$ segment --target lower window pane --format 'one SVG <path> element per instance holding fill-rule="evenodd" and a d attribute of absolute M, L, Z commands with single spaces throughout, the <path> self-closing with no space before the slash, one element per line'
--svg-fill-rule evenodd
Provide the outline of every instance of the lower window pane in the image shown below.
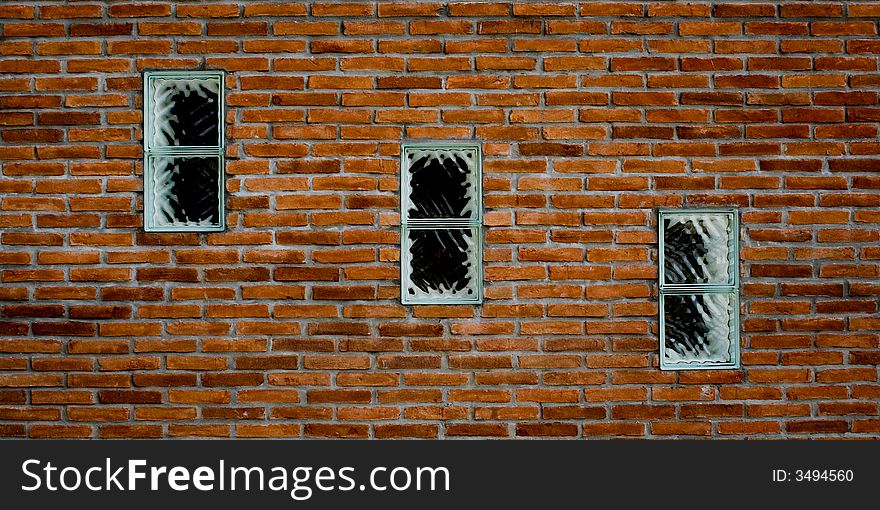
<path fill-rule="evenodd" d="M 149 198 L 147 216 L 147 226 L 158 229 L 169 228 L 198 230 L 208 227 L 216 227 L 220 225 L 220 159 L 216 156 L 162 156 L 150 158 L 147 178 Z"/>
<path fill-rule="evenodd" d="M 479 302 L 480 284 L 478 252 L 477 247 L 479 232 L 478 228 L 463 228 L 459 229 L 403 229 L 404 236 L 403 293 L 404 302 Z"/>
<path fill-rule="evenodd" d="M 701 294 L 664 294 L 663 299 L 663 317 L 664 321 L 662 362 L 665 366 L 687 369 L 689 364 L 696 368 L 719 364 L 727 366 L 736 364 L 738 341 L 736 322 L 737 301 L 733 293 L 703 293 Z"/>

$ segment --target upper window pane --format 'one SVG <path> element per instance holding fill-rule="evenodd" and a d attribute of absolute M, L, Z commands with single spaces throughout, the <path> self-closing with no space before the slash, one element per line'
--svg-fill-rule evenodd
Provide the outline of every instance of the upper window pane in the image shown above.
<path fill-rule="evenodd" d="M 222 117 L 222 75 L 214 72 L 175 75 L 152 73 L 147 80 L 147 125 L 146 142 L 148 149 L 183 147 L 222 147 L 221 121 Z"/>
<path fill-rule="evenodd" d="M 403 186 L 405 207 L 403 220 L 436 219 L 452 218 L 457 219 L 478 220 L 480 216 L 478 195 L 479 191 L 479 149 L 471 146 L 452 147 L 408 146 L 404 149 L 403 160 Z"/>
<path fill-rule="evenodd" d="M 736 219 L 732 212 L 681 211 L 661 213 L 661 219 L 663 285 L 734 285 L 737 272 L 736 263 L 737 233 L 735 229 Z"/>

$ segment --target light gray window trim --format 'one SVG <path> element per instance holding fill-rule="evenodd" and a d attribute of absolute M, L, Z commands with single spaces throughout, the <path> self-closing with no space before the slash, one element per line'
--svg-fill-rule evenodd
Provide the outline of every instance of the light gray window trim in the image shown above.
<path fill-rule="evenodd" d="M 149 71 L 144 73 L 143 84 L 143 125 L 144 147 L 143 173 L 144 177 L 144 229 L 148 232 L 216 232 L 225 231 L 225 72 L 220 70 L 208 71 Z M 171 146 L 156 144 L 154 140 L 153 93 L 156 79 L 177 79 L 181 80 L 214 79 L 219 82 L 218 101 L 218 138 L 216 144 L 200 146 Z M 204 225 L 173 225 L 158 224 L 154 218 L 156 203 L 154 193 L 154 161 L 164 157 L 199 157 L 216 158 L 218 168 L 217 189 L 218 205 L 218 222 Z"/>
<path fill-rule="evenodd" d="M 401 145 L 400 166 L 400 186 L 401 190 L 400 209 L 400 227 L 401 241 L 400 246 L 401 302 L 405 305 L 430 304 L 481 304 L 483 300 L 483 271 L 482 246 L 483 242 L 482 207 L 482 152 L 480 143 L 410 143 Z M 472 214 L 467 218 L 409 218 L 410 190 L 408 174 L 409 170 L 409 155 L 413 150 L 473 150 L 475 155 L 474 172 L 470 183 L 473 187 L 472 200 Z M 407 285 L 412 271 L 409 233 L 413 230 L 456 230 L 459 229 L 472 231 L 473 248 L 469 256 L 474 280 L 475 292 L 473 296 L 412 296 L 407 293 Z"/>
<path fill-rule="evenodd" d="M 738 210 L 731 208 L 679 208 L 675 209 L 657 209 L 659 280 L 659 343 L 660 369 L 667 370 L 724 369 L 740 368 L 740 332 L 739 309 L 740 300 L 739 219 Z M 727 251 L 729 265 L 727 281 L 722 283 L 717 282 L 707 283 L 671 283 L 666 281 L 665 234 L 666 219 L 676 215 L 726 215 L 729 219 L 728 242 Z M 722 294 L 729 296 L 730 329 L 729 360 L 721 361 L 698 360 L 688 361 L 679 361 L 669 360 L 666 351 L 666 321 L 665 304 L 668 296 L 692 296 Z"/>

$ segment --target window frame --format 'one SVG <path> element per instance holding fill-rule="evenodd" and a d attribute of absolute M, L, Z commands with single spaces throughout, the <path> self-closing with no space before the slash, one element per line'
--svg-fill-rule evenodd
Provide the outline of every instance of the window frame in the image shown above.
<path fill-rule="evenodd" d="M 143 77 L 143 163 L 144 197 L 143 223 L 145 232 L 225 232 L 225 113 L 225 72 L 221 70 L 206 70 L 204 71 L 145 71 Z M 180 157 L 216 157 L 218 166 L 218 223 L 206 226 L 188 225 L 156 225 L 153 221 L 154 203 L 152 179 L 152 160 L 165 157 L 171 158 Z M 153 82 L 157 79 L 185 79 L 216 78 L 219 82 L 218 101 L 218 136 L 217 145 L 209 146 L 153 146 L 152 142 L 154 119 L 152 113 L 152 100 Z"/>
<path fill-rule="evenodd" d="M 401 303 L 405 305 L 456 304 L 480 305 L 483 301 L 483 252 L 482 147 L 480 143 L 470 142 L 438 142 L 434 143 L 405 143 L 400 146 L 400 207 L 399 211 L 400 225 L 400 291 Z M 462 150 L 473 150 L 475 154 L 473 186 L 473 215 L 469 218 L 425 218 L 408 219 L 409 199 L 409 161 L 407 157 L 408 152 L 414 150 Z M 473 258 L 476 293 L 475 297 L 414 297 L 407 294 L 407 283 L 411 270 L 411 258 L 408 254 L 409 239 L 408 234 L 410 230 L 469 230 L 474 231 L 473 250 Z"/>
<path fill-rule="evenodd" d="M 657 209 L 658 263 L 659 267 L 658 278 L 659 365 L 661 370 L 704 370 L 737 369 L 741 368 L 740 343 L 740 221 L 738 209 L 725 207 L 705 207 L 694 208 L 684 207 L 682 208 L 661 208 Z M 693 283 L 677 284 L 665 283 L 665 258 L 664 227 L 666 217 L 680 215 L 702 215 L 715 215 L 722 214 L 729 217 L 729 233 L 730 237 L 728 258 L 733 269 L 730 275 L 730 281 L 725 284 L 713 283 L 697 284 Z M 730 310 L 730 360 L 723 362 L 701 361 L 686 361 L 674 362 L 666 360 L 665 297 L 671 295 L 687 295 L 692 296 L 702 294 L 722 294 L 729 295 L 731 299 Z"/>

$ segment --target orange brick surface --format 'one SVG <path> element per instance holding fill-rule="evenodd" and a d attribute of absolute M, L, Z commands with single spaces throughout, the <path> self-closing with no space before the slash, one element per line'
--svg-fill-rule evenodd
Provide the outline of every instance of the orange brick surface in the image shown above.
<path fill-rule="evenodd" d="M 595 437 L 880 437 L 880 249 L 880 87 L 877 7 L 870 2 L 643 2 L 637 1 L 561 2 L 176 2 L 149 0 L 142 2 L 27 2 L 0 5 L 0 356 L 0 435 L 41 438 L 279 437 L 332 438 Z M 742 212 L 742 370 L 666 372 L 658 370 L 656 206 L 737 206 Z M 483 148 L 485 303 L 480 306 L 399 304 L 399 148 L 403 141 L 478 140 Z M 161 69 L 223 69 L 227 71 L 227 231 L 220 233 L 145 234 L 142 227 L 142 71 Z"/>

